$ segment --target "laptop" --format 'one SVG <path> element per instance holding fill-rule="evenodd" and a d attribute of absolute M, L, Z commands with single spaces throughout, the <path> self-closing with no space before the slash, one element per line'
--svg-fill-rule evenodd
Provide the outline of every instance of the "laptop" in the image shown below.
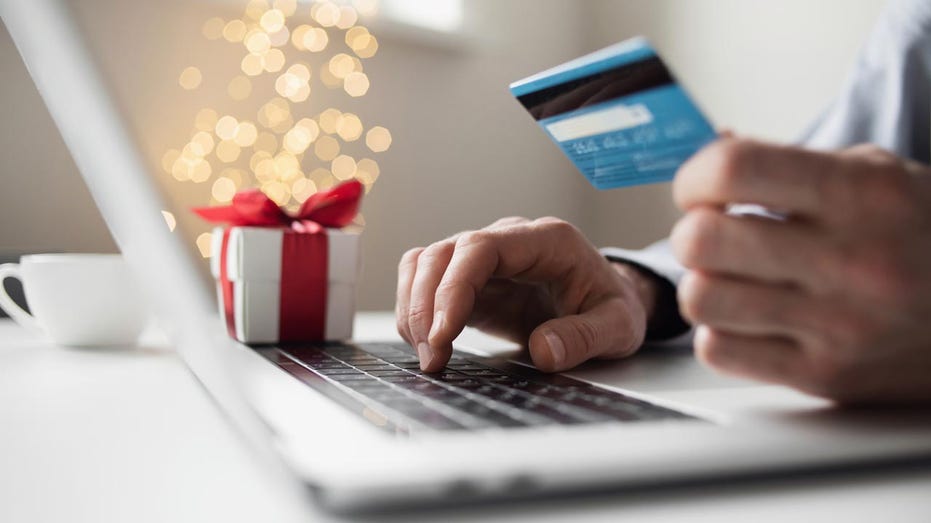
<path fill-rule="evenodd" d="M 345 511 L 502 498 L 522 498 L 569 492 L 646 486 L 911 460 L 931 455 L 931 415 L 917 410 L 840 410 L 828 403 L 787 389 L 716 376 L 695 362 L 687 342 L 647 348 L 627 361 L 592 363 L 570 373 L 551 375 L 539 373 L 518 355 L 491 357 L 478 355 L 492 347 L 487 338 L 460 339 L 446 372 L 421 374 L 413 350 L 370 320 L 354 342 L 249 347 L 229 340 L 220 321 L 211 287 L 201 276 L 196 253 L 180 235 L 170 233 L 160 211 L 173 207 L 161 194 L 101 69 L 81 25 L 74 18 L 67 0 L 1 0 L 0 13 L 118 245 L 143 284 L 183 360 L 251 448 L 291 486 L 330 510 Z"/>

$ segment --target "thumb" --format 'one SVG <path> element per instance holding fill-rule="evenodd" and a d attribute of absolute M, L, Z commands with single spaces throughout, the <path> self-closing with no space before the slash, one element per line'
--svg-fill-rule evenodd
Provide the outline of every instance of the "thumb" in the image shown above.
<path fill-rule="evenodd" d="M 631 354 L 643 343 L 646 327 L 645 313 L 620 298 L 611 298 L 584 312 L 550 320 L 537 327 L 530 335 L 529 348 L 531 359 L 540 370 L 547 372 L 555 372 L 569 369 L 595 357 L 612 358 L 621 358 Z"/>

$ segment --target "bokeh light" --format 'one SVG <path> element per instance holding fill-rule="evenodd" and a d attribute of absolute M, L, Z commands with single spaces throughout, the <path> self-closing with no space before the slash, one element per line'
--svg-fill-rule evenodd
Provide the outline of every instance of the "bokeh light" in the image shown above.
<path fill-rule="evenodd" d="M 212 168 L 210 163 L 202 158 L 199 158 L 194 161 L 189 173 L 190 180 L 196 183 L 202 183 L 208 180 L 212 173 Z"/>
<path fill-rule="evenodd" d="M 363 183 L 369 185 L 374 183 L 378 178 L 378 176 L 381 172 L 376 161 L 369 158 L 362 158 L 356 165 L 356 177 Z"/>
<path fill-rule="evenodd" d="M 317 192 L 316 184 L 311 180 L 302 176 L 293 182 L 291 191 L 292 197 L 299 204 L 304 202 L 311 196 Z"/>
<path fill-rule="evenodd" d="M 232 140 L 234 137 L 239 124 L 235 117 L 229 115 L 225 115 L 218 120 L 215 127 L 216 136 L 224 140 Z"/>
<path fill-rule="evenodd" d="M 335 25 L 337 28 L 345 30 L 354 26 L 358 20 L 358 14 L 355 8 L 351 6 L 341 6 L 339 17 Z"/>
<path fill-rule="evenodd" d="M 280 71 L 284 66 L 286 62 L 286 58 L 283 52 L 279 49 L 270 49 L 265 55 L 261 57 L 262 64 L 265 71 L 274 73 Z"/>
<path fill-rule="evenodd" d="M 241 20 L 231 20 L 226 24 L 222 30 L 222 35 L 224 39 L 231 43 L 243 41 L 242 40 L 246 32 L 246 24 Z"/>
<path fill-rule="evenodd" d="M 354 63 L 352 59 L 349 55 L 340 52 L 332 57 L 329 62 L 329 69 L 331 74 L 336 78 L 343 79 L 348 75 L 354 71 Z"/>
<path fill-rule="evenodd" d="M 342 113 L 338 109 L 332 108 L 328 108 L 321 112 L 318 118 L 320 128 L 327 134 L 333 134 L 337 132 Z"/>
<path fill-rule="evenodd" d="M 212 135 L 200 130 L 192 138 L 190 143 L 192 151 L 198 156 L 202 157 L 208 155 L 214 149 L 214 140 Z"/>
<path fill-rule="evenodd" d="M 327 1 L 320 3 L 314 4 L 311 12 L 314 19 L 323 27 L 331 27 L 336 25 L 339 21 L 341 14 L 339 6 L 332 2 Z"/>
<path fill-rule="evenodd" d="M 241 61 L 241 70 L 246 74 L 250 76 L 258 76 L 264 71 L 265 67 L 263 57 L 259 55 L 250 53 L 243 57 Z"/>
<path fill-rule="evenodd" d="M 297 0 L 275 0 L 273 4 L 274 8 L 282 12 L 285 16 L 289 16 L 293 15 L 296 11 L 297 7 Z"/>
<path fill-rule="evenodd" d="M 360 119 L 357 115 L 350 113 L 343 113 L 338 120 L 336 131 L 342 140 L 349 142 L 356 141 L 361 137 L 363 130 L 363 125 Z"/>
<path fill-rule="evenodd" d="M 311 52 L 320 52 L 327 48 L 329 41 L 329 37 L 325 30 L 318 28 L 311 28 L 303 34 L 302 43 L 303 48 Z"/>
<path fill-rule="evenodd" d="M 216 157 L 225 163 L 231 163 L 237 161 L 241 153 L 241 147 L 234 141 L 230 139 L 223 139 L 216 147 Z"/>
<path fill-rule="evenodd" d="M 359 13 L 366 16 L 374 16 L 377 12 L 377 8 L 378 0 L 352 0 L 352 4 Z"/>
<path fill-rule="evenodd" d="M 271 42 L 268 34 L 258 29 L 251 29 L 243 39 L 243 43 L 248 51 L 253 54 L 260 55 L 266 53 L 271 47 Z"/>
<path fill-rule="evenodd" d="M 269 38 L 270 42 L 273 47 L 281 47 L 287 45 L 290 39 L 290 33 L 289 29 L 285 25 L 282 28 L 275 32 L 269 33 Z"/>
<path fill-rule="evenodd" d="M 249 147 L 253 145 L 257 139 L 258 131 L 256 127 L 252 122 L 245 121 L 239 123 L 236 128 L 233 138 L 234 142 L 241 147 Z"/>
<path fill-rule="evenodd" d="M 266 11 L 260 18 L 260 25 L 267 33 L 275 33 L 284 28 L 285 20 L 285 14 L 277 8 Z"/>
<path fill-rule="evenodd" d="M 332 160 L 331 165 L 331 171 L 334 177 L 342 181 L 352 178 L 356 173 L 357 163 L 352 157 L 342 154 Z"/>
<path fill-rule="evenodd" d="M 384 152 L 390 147 L 392 140 L 390 132 L 386 128 L 379 126 L 371 128 L 366 134 L 366 139 L 365 141 L 368 148 L 374 152 Z"/>
<path fill-rule="evenodd" d="M 325 135 L 317 138 L 314 148 L 314 153 L 321 161 L 331 161 L 339 155 L 340 151 L 340 145 L 334 138 Z"/>
<path fill-rule="evenodd" d="M 200 86 L 202 81 L 202 76 L 201 72 L 197 67 L 189 66 L 182 71 L 179 77 L 179 85 L 186 90 L 193 90 Z"/>
<path fill-rule="evenodd" d="M 303 153 L 317 137 L 319 130 L 313 120 L 303 119 L 284 135 L 282 143 L 285 150 L 295 155 Z"/>
<path fill-rule="evenodd" d="M 217 112 L 209 108 L 199 110 L 195 117 L 195 128 L 201 131 L 205 131 L 210 132 L 214 130 L 218 119 L 218 115 Z"/>
<path fill-rule="evenodd" d="M 280 95 L 295 103 L 299 103 L 304 101 L 310 96 L 310 88 L 309 84 L 310 76 L 310 70 L 304 64 L 294 64 L 284 73 L 277 78 L 275 85 L 276 92 Z"/>
<path fill-rule="evenodd" d="M 281 206 L 287 204 L 291 196 L 290 186 L 288 184 L 278 181 L 272 181 L 262 185 L 261 190 L 278 205 Z"/>
<path fill-rule="evenodd" d="M 378 49 L 378 43 L 376 38 L 369 33 L 368 29 L 363 26 L 355 26 L 346 31 L 344 40 L 347 46 L 358 56 L 362 58 L 369 58 L 375 55 Z"/>
<path fill-rule="evenodd" d="M 263 105 L 258 112 L 258 120 L 261 125 L 267 128 L 274 130 L 279 128 L 292 119 L 290 108 L 288 101 L 282 98 L 273 98 Z"/>
<path fill-rule="evenodd" d="M 220 203 L 226 203 L 231 201 L 237 189 L 236 184 L 229 178 L 221 176 L 214 181 L 211 190 L 211 194 L 214 200 Z"/>
<path fill-rule="evenodd" d="M 240 75 L 233 78 L 228 85 L 227 90 L 230 97 L 234 100 L 240 101 L 248 98 L 252 91 L 252 82 L 245 76 Z"/>
<path fill-rule="evenodd" d="M 168 173 L 172 173 L 172 169 L 174 164 L 180 156 L 181 152 L 176 149 L 168 149 L 163 155 L 161 159 L 161 164 L 164 171 Z"/>
<path fill-rule="evenodd" d="M 203 258 L 210 258 L 212 254 L 212 233 L 206 232 L 197 236 L 195 243 L 200 253 Z"/>
<path fill-rule="evenodd" d="M 370 83 L 366 74 L 361 72 L 351 72 L 345 78 L 343 84 L 345 92 L 353 97 L 360 97 L 365 95 L 370 87 Z"/>
<path fill-rule="evenodd" d="M 175 230 L 177 223 L 175 216 L 171 212 L 166 210 L 162 210 L 161 212 L 163 216 L 169 229 L 169 231 L 173 232 Z"/>
<path fill-rule="evenodd" d="M 268 4 L 266 0 L 250 0 L 246 6 L 245 11 L 245 16 L 254 21 L 258 21 L 268 8 Z"/>
<path fill-rule="evenodd" d="M 239 60 L 238 69 L 218 78 L 208 78 L 194 65 L 182 69 L 177 82 L 185 90 L 206 89 L 205 96 L 226 95 L 213 107 L 222 107 L 223 113 L 205 106 L 196 112 L 187 140 L 164 149 L 160 161 L 162 170 L 179 182 L 196 184 L 214 205 L 229 203 L 238 189 L 258 187 L 278 204 L 293 209 L 319 190 L 326 190 L 343 180 L 359 179 L 369 191 L 381 172 L 377 161 L 364 157 L 366 149 L 379 154 L 391 148 L 391 132 L 379 125 L 367 129 L 359 115 L 339 110 L 338 96 L 346 100 L 367 95 L 372 85 L 363 61 L 376 55 L 380 44 L 359 19 L 376 13 L 378 0 L 249 0 L 240 16 L 213 16 L 203 21 L 199 31 L 205 39 L 231 45 L 233 60 Z M 209 232 L 198 236 L 196 244 L 203 256 L 210 256 Z M 168 212 L 164 217 L 173 229 L 175 217 Z M 322 86 L 331 91 L 328 95 L 315 95 Z"/>
<path fill-rule="evenodd" d="M 217 40 L 223 37 L 223 32 L 225 24 L 224 20 L 218 17 L 214 17 L 205 21 L 202 27 L 202 35 L 209 40 Z"/>

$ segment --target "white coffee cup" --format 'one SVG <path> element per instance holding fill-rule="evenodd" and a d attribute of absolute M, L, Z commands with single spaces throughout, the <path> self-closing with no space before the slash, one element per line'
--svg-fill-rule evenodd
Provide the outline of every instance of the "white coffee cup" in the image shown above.
<path fill-rule="evenodd" d="M 148 319 L 147 309 L 128 267 L 120 255 L 96 254 L 39 254 L 23 256 L 18 264 L 13 263 L 0 265 L 0 307 L 14 320 L 25 328 L 46 334 L 56 344 L 71 346 L 114 346 L 135 344 Z M 21 279 L 31 315 L 13 301 L 2 287 L 2 281 L 10 277 Z"/>

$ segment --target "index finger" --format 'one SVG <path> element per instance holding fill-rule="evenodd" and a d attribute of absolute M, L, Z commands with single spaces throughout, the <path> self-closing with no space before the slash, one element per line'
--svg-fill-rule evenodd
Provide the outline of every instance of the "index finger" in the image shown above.
<path fill-rule="evenodd" d="M 831 207 L 823 201 L 835 187 L 846 182 L 838 175 L 843 164 L 830 155 L 794 147 L 784 146 L 733 138 L 722 138 L 697 153 L 679 169 L 673 184 L 673 195 L 677 205 L 684 210 L 703 205 L 723 207 L 729 204 L 757 204 L 774 211 L 794 216 L 819 218 Z"/>
<path fill-rule="evenodd" d="M 573 260 L 572 256 L 559 255 L 569 249 L 570 242 L 577 241 L 577 233 L 573 227 L 564 222 L 544 220 L 495 230 L 482 230 L 464 234 L 457 239 L 454 252 L 436 292 L 434 304 L 434 321 L 428 340 L 436 359 L 444 365 L 451 353 L 453 341 L 465 327 L 472 312 L 477 296 L 492 277 L 513 278 L 528 281 L 551 281 L 562 280 L 572 270 Z"/>

